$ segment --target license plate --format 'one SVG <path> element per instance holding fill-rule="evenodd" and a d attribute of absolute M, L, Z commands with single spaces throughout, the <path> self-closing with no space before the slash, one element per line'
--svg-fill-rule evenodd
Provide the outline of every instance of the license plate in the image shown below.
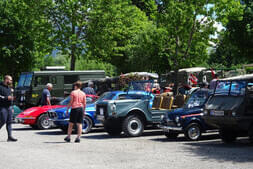
<path fill-rule="evenodd" d="M 104 116 L 102 115 L 97 115 L 97 120 L 104 120 Z"/>
<path fill-rule="evenodd" d="M 224 111 L 212 111 L 211 110 L 210 115 L 215 116 L 224 116 Z"/>
<path fill-rule="evenodd" d="M 102 108 L 101 107 L 99 113 L 100 111 L 100 115 L 104 115 L 104 109 Z"/>

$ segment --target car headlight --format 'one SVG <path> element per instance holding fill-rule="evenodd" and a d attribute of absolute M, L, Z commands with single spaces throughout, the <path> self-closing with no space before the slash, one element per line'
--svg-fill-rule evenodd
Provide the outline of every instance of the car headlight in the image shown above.
<path fill-rule="evenodd" d="M 162 116 L 161 114 L 160 119 L 163 120 L 165 116 L 163 114 Z"/>
<path fill-rule="evenodd" d="M 176 116 L 175 120 L 177 124 L 179 122 L 180 118 L 179 116 Z"/>
<path fill-rule="evenodd" d="M 117 111 L 116 110 L 116 105 L 115 104 L 111 104 L 111 106 L 110 107 L 113 112 Z"/>
<path fill-rule="evenodd" d="M 236 116 L 236 112 L 233 111 L 232 114 L 232 116 Z"/>
<path fill-rule="evenodd" d="M 205 109 L 203 113 L 205 114 L 203 115 L 208 115 L 208 111 L 206 110 Z"/>

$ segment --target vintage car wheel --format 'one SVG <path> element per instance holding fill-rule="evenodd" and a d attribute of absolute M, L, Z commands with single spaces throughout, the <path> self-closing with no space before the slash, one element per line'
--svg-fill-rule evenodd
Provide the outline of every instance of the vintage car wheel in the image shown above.
<path fill-rule="evenodd" d="M 200 139 L 202 133 L 200 125 L 196 123 L 192 123 L 188 125 L 185 130 L 184 134 L 187 139 L 191 141 L 195 141 L 199 140 L 199 137 Z"/>
<path fill-rule="evenodd" d="M 92 120 L 89 116 L 85 116 L 83 121 L 82 128 L 82 133 L 85 134 L 90 132 L 92 128 L 93 124 Z"/>
<path fill-rule="evenodd" d="M 104 124 L 104 128 L 107 133 L 111 136 L 119 136 L 121 134 L 122 130 L 121 126 L 119 122 L 115 122 L 110 120 L 108 122 L 107 120 Z"/>
<path fill-rule="evenodd" d="M 231 143 L 235 141 L 237 136 L 236 133 L 230 130 L 226 129 L 220 129 L 219 134 L 221 138 L 224 143 Z"/>
<path fill-rule="evenodd" d="M 126 117 L 123 122 L 123 130 L 126 136 L 135 137 L 139 136 L 143 133 L 144 127 L 143 121 L 142 120 L 139 116 L 135 115 L 131 115 L 127 117 Z"/>
<path fill-rule="evenodd" d="M 53 125 L 51 121 L 49 121 L 49 118 L 47 114 L 43 114 L 39 116 L 37 122 L 38 129 L 41 129 L 42 130 L 51 128 Z"/>
<path fill-rule="evenodd" d="M 178 137 L 179 133 L 171 132 L 164 132 L 164 135 L 169 139 L 176 139 Z"/>

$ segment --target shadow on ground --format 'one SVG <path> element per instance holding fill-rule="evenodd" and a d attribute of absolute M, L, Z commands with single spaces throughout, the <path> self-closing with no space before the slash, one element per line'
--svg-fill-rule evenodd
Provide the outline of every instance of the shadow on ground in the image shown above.
<path fill-rule="evenodd" d="M 201 160 L 206 161 L 215 160 L 219 162 L 223 162 L 228 161 L 239 163 L 249 162 L 253 162 L 253 144 L 247 139 L 249 138 L 241 138 L 236 141 L 236 142 L 229 144 L 223 143 L 220 139 L 218 140 L 209 140 L 197 142 L 192 142 L 184 143 L 185 146 L 186 144 L 185 150 L 191 154 L 191 156 L 199 156 Z"/>
<path fill-rule="evenodd" d="M 36 132 L 36 134 L 43 135 L 67 135 L 59 129 L 60 130 L 50 130 L 52 131 L 48 130 L 39 130 L 41 131 Z"/>
<path fill-rule="evenodd" d="M 104 133 L 93 135 L 91 135 L 87 134 L 82 136 L 82 138 L 89 139 L 96 139 L 100 140 L 105 139 L 121 139 L 128 138 L 129 140 L 129 137 L 128 137 L 122 133 L 120 135 L 116 136 L 111 136 L 107 133 L 104 131 L 103 131 Z M 163 131 L 159 130 L 145 130 L 141 137 L 145 137 L 152 136 L 162 135 L 163 133 Z M 134 136 L 133 138 L 135 138 Z"/>
<path fill-rule="evenodd" d="M 18 131 L 26 131 L 29 130 L 27 131 L 32 130 L 30 131 L 35 130 L 37 130 L 30 127 L 22 127 L 20 128 L 14 128 L 11 130 Z"/>
<path fill-rule="evenodd" d="M 168 139 L 164 134 L 164 137 L 162 138 L 157 138 L 151 139 L 149 140 L 160 142 L 190 142 L 182 135 L 181 135 L 178 137 L 174 139 Z M 199 141 L 208 140 L 210 140 L 219 139 L 219 135 L 217 134 L 207 134 L 209 135 L 204 135 L 201 137 Z"/>

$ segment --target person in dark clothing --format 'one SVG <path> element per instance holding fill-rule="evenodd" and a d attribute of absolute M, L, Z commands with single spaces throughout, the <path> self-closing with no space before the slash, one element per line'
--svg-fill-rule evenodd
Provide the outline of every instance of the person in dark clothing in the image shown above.
<path fill-rule="evenodd" d="M 50 100 L 51 96 L 50 91 L 52 90 L 53 86 L 51 83 L 49 83 L 47 84 L 45 89 L 43 89 L 41 100 L 41 105 L 43 106 L 47 105 L 51 105 L 51 101 Z"/>
<path fill-rule="evenodd" d="M 10 86 L 12 85 L 12 78 L 10 75 L 6 75 L 4 78 L 4 80 L 1 84 L 0 82 L 0 129 L 2 128 L 4 124 L 6 124 L 7 134 L 8 132 L 8 137 L 7 141 L 11 141 L 14 142 L 18 140 L 13 137 L 12 136 L 12 115 L 11 104 L 14 99 L 14 96 L 12 96 L 11 90 Z"/>
<path fill-rule="evenodd" d="M 93 88 L 93 83 L 92 82 L 88 82 L 88 87 L 84 88 L 83 91 L 86 95 L 96 95 L 96 93 Z"/>

